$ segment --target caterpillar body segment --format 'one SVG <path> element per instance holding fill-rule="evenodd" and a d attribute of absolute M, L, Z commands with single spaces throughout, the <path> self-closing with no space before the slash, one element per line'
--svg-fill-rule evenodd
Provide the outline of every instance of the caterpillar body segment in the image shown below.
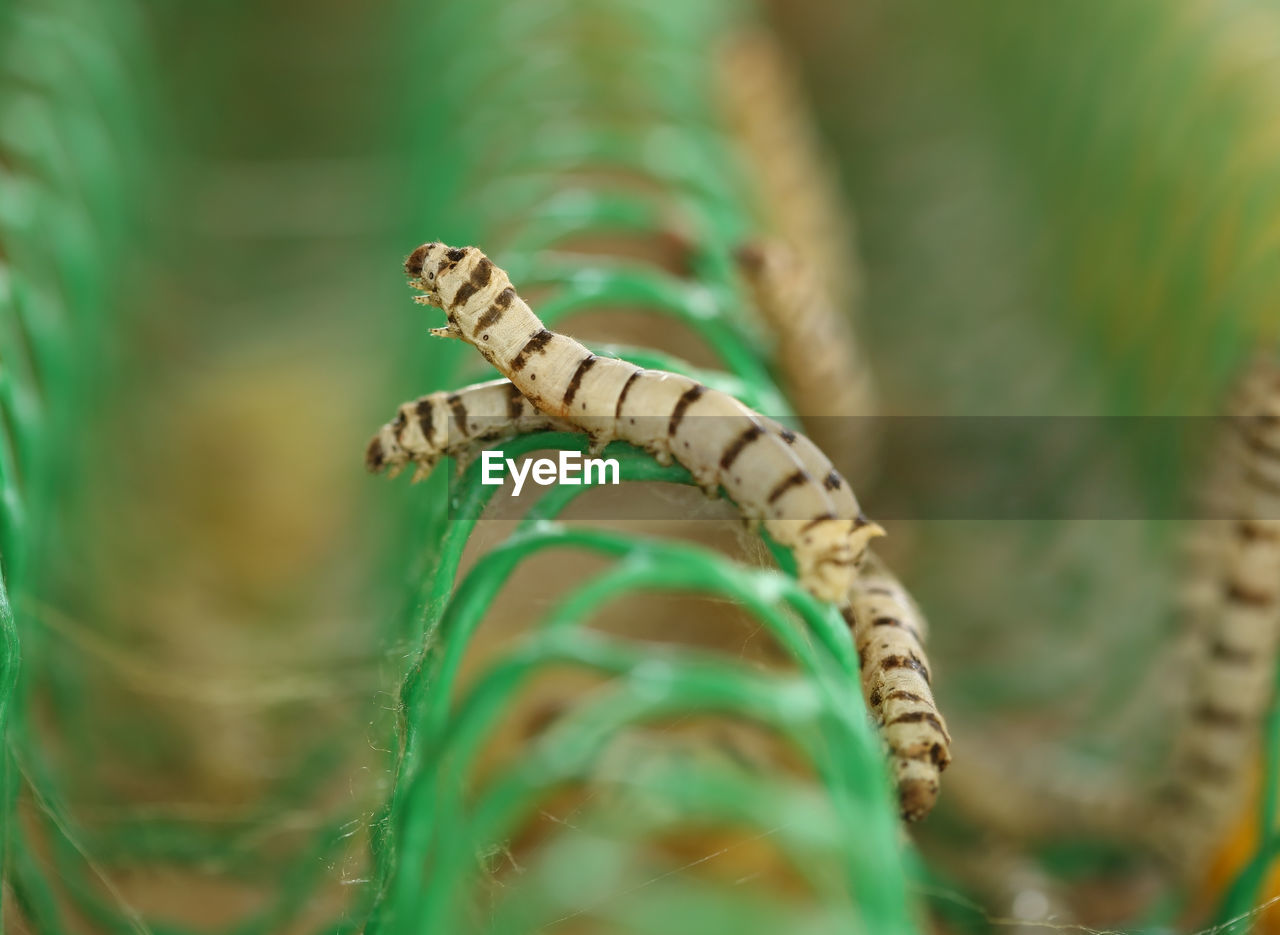
<path fill-rule="evenodd" d="M 840 418 L 871 416 L 877 411 L 874 379 L 855 329 L 862 295 L 854 231 L 834 167 L 814 130 L 806 95 L 785 51 L 767 31 L 749 27 L 732 34 L 718 51 L 718 97 L 726 123 L 756 191 L 762 223 L 771 238 L 741 246 L 737 259 L 759 313 L 776 334 L 778 371 L 789 397 L 819 445 L 852 476 L 862 478 L 874 468 L 874 445 L 866 432 L 851 432 Z"/>
<path fill-rule="evenodd" d="M 830 293 L 800 252 L 777 240 L 763 240 L 745 244 L 736 251 L 736 260 L 757 307 L 777 337 L 776 359 L 785 386 L 808 430 L 815 435 L 821 447 L 847 468 L 868 469 L 873 444 L 868 431 L 851 431 L 846 419 L 874 415 L 876 408 L 874 381 L 870 366 L 860 353 L 852 325 L 834 303 Z"/>
<path fill-rule="evenodd" d="M 372 473 L 387 470 L 393 478 L 409 463 L 416 465 L 414 481 L 424 478 L 443 457 L 451 457 L 462 462 L 477 444 L 541 431 L 572 430 L 576 427 L 539 412 L 508 380 L 498 379 L 470 386 L 455 392 L 445 391 L 429 394 L 401 405 L 394 419 L 383 426 L 370 442 L 366 450 L 366 466 Z"/>
<path fill-rule="evenodd" d="M 744 29 L 731 36 L 717 52 L 719 100 L 726 121 L 746 165 L 748 178 L 754 180 L 765 225 L 801 253 L 814 258 L 812 268 L 837 309 L 850 314 L 858 307 L 862 290 L 856 254 L 856 237 L 835 168 L 817 134 L 802 84 L 783 48 L 769 32 L 758 29 Z"/>
<path fill-rule="evenodd" d="M 469 342 L 543 414 L 565 420 L 589 435 L 596 450 L 615 437 L 643 448 L 665 463 L 676 459 L 708 491 L 722 486 L 748 517 L 761 520 L 772 536 L 795 553 L 801 583 L 819 598 L 843 605 L 869 540 L 884 533 L 881 527 L 863 517 L 852 497 L 837 504 L 819 478 L 812 477 L 786 440 L 769 432 L 757 414 L 732 397 L 678 374 L 643 369 L 626 361 L 596 356 L 577 340 L 548 330 L 511 286 L 508 275 L 476 248 L 454 248 L 431 242 L 416 249 L 405 264 L 411 285 L 425 292 L 418 300 L 444 309 L 449 324 L 435 333 Z"/>
<path fill-rule="evenodd" d="M 918 820 L 932 809 L 938 794 L 940 773 L 950 764 L 950 734 L 932 696 L 930 668 L 923 647 L 927 626 L 925 618 L 905 588 L 879 560 L 871 555 L 863 565 L 843 613 L 852 630 L 859 657 L 863 694 L 869 709 L 880 726 L 889 753 L 891 769 L 898 789 L 901 812 L 907 820 Z"/>
<path fill-rule="evenodd" d="M 371 472 L 389 471 L 393 477 L 409 463 L 416 465 L 415 481 L 426 475 L 445 457 L 464 459 L 475 445 L 542 431 L 585 431 L 579 425 L 537 411 L 512 382 L 502 377 L 456 390 L 431 393 L 400 405 L 394 419 L 385 424 L 371 440 L 366 450 L 366 465 Z M 789 447 L 811 477 L 818 479 L 840 513 L 857 512 L 858 506 L 851 487 L 826 456 L 810 439 L 732 400 L 734 404 L 754 416 L 767 434 L 774 436 Z M 607 426 L 598 433 L 601 438 L 619 435 Z M 657 377 L 678 375 L 647 371 Z M 694 441 L 677 436 L 677 444 Z"/>
<path fill-rule="evenodd" d="M 1154 822 L 1159 849 L 1174 865 L 1192 873 L 1237 816 L 1261 739 L 1261 726 L 1272 696 L 1277 655 L 1280 650 L 1280 371 L 1271 366 L 1252 370 L 1232 404 L 1232 414 L 1212 476 L 1217 483 L 1214 519 L 1209 520 L 1204 552 L 1190 571 L 1197 584 L 1191 624 L 1197 643 L 1189 701 L 1174 748 L 1169 777 Z"/>

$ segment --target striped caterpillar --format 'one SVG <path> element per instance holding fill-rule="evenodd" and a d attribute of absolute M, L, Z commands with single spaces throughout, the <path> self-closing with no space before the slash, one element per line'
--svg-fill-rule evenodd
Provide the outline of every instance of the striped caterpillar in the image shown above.
<path fill-rule="evenodd" d="M 767 31 L 748 28 L 731 37 L 718 52 L 718 98 L 727 124 L 747 165 L 747 177 L 758 181 L 756 188 L 766 227 L 776 230 L 783 241 L 814 261 L 811 266 L 822 288 L 837 309 L 855 309 L 861 290 L 855 254 L 855 235 L 841 206 L 846 203 L 835 171 L 818 138 L 801 83 L 781 45 Z M 844 347 L 854 347 L 852 330 L 846 330 Z"/>
<path fill-rule="evenodd" d="M 926 815 L 937 797 L 939 772 L 948 765 L 950 737 L 933 700 L 927 659 L 923 647 L 925 620 L 905 590 L 878 560 L 870 557 L 850 589 L 839 601 L 859 654 L 863 693 L 870 712 L 881 726 L 898 788 L 902 815 L 913 821 Z M 371 471 L 390 470 L 393 475 L 410 463 L 416 464 L 415 479 L 425 476 L 443 457 L 466 458 L 475 444 L 538 431 L 579 429 L 568 421 L 538 412 L 509 380 L 501 379 L 473 385 L 453 392 L 437 392 L 403 404 L 392 421 L 383 426 L 367 447 L 366 463 Z M 811 477 L 833 478 L 827 486 L 839 514 L 857 513 L 854 494 L 819 448 L 810 440 L 757 413 L 754 417 L 767 434 L 787 445 Z"/>
<path fill-rule="evenodd" d="M 874 554 L 864 564 L 842 611 L 851 627 L 859 658 L 863 693 L 872 714 L 881 725 L 904 817 L 916 821 L 930 811 L 938 795 L 939 774 L 950 762 L 950 736 L 933 700 L 930 674 L 923 646 L 928 624 L 911 596 Z"/>
<path fill-rule="evenodd" d="M 366 448 L 366 466 L 372 473 L 387 470 L 393 478 L 409 463 L 415 464 L 414 481 L 424 479 L 443 457 L 466 462 L 476 445 L 543 431 L 581 432 L 574 423 L 539 412 L 510 380 L 503 378 L 466 386 L 456 391 L 438 391 L 401 404 L 394 419 L 383 426 Z M 797 456 L 812 476 L 831 477 L 829 489 L 848 489 L 848 485 L 812 441 L 765 416 L 754 413 L 764 430 L 792 447 Z M 848 506 L 845 496 L 839 497 L 842 505 Z"/>
<path fill-rule="evenodd" d="M 800 252 L 778 241 L 767 240 L 743 245 L 735 255 L 756 304 L 777 335 L 777 359 L 786 390 L 821 447 L 848 470 L 869 470 L 869 431 L 851 431 L 847 417 L 871 416 L 875 410 L 875 390 L 870 368 L 859 352 L 850 320 L 840 313 L 828 289 Z"/>
<path fill-rule="evenodd" d="M 424 478 L 443 457 L 463 461 L 475 444 L 538 432 L 555 430 L 576 431 L 573 425 L 538 412 L 509 380 L 499 379 L 469 386 L 455 392 L 444 391 L 430 394 L 400 405 L 395 418 L 383 426 L 366 448 L 366 465 L 372 473 L 387 469 L 394 478 L 409 462 L 415 465 L 414 481 Z"/>
<path fill-rule="evenodd" d="M 430 243 L 418 247 L 405 263 L 411 286 L 425 292 L 414 301 L 444 309 L 449 325 L 431 330 L 437 336 L 458 338 L 475 346 L 540 412 L 566 421 L 590 437 L 593 452 L 617 437 L 649 452 L 661 463 L 679 462 L 710 493 L 722 486 L 747 517 L 761 520 L 774 539 L 794 552 L 801 584 L 818 598 L 844 604 L 867 543 L 884 531 L 861 513 L 851 492 L 837 504 L 833 494 L 848 486 L 836 472 L 821 477 L 809 474 L 788 442 L 766 430 L 758 415 L 734 398 L 678 374 L 647 370 L 622 360 L 598 357 L 572 338 L 549 331 L 511 286 L 508 276 L 477 249 Z"/>
<path fill-rule="evenodd" d="M 1191 573 L 1199 582 L 1192 620 L 1199 641 L 1197 665 L 1184 726 L 1176 741 L 1168 785 L 1156 817 L 1164 855 L 1184 869 L 1193 869 L 1234 818 L 1249 780 L 1248 766 L 1258 747 L 1261 724 L 1271 698 L 1280 630 L 1280 373 L 1272 366 L 1251 371 L 1232 407 L 1232 417 L 1213 473 L 1217 516 L 1205 523 L 1210 552 L 1200 556 Z"/>
<path fill-rule="evenodd" d="M 719 51 L 719 96 L 724 116 L 755 186 L 764 223 L 773 237 L 740 248 L 737 259 L 758 308 L 777 336 L 777 365 L 785 388 L 811 435 L 846 471 L 861 478 L 871 470 L 874 452 L 867 431 L 850 431 L 849 417 L 872 416 L 876 409 L 875 384 L 853 324 L 861 296 L 855 240 L 838 181 L 809 119 L 806 97 L 783 49 L 768 32 L 749 28 L 733 36 Z"/>

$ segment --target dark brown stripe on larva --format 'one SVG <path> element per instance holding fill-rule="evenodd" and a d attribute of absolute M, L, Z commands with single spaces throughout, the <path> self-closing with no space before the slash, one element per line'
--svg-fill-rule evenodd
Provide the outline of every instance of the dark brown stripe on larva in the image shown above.
<path fill-rule="evenodd" d="M 674 407 L 668 425 L 668 436 L 674 436 L 688 408 L 706 392 L 706 388 L 700 384 L 696 384 L 680 396 Z"/>
<path fill-rule="evenodd" d="M 416 406 L 416 412 L 421 432 L 425 440 L 430 444 L 432 437 L 434 412 L 433 407 L 429 399 L 425 398 L 419 400 Z"/>
<path fill-rule="evenodd" d="M 819 525 L 829 522 L 839 520 L 835 513 L 828 512 L 812 519 L 801 528 L 800 534 L 803 535 Z"/>
<path fill-rule="evenodd" d="M 1210 647 L 1211 657 L 1218 662 L 1230 665 L 1249 665 L 1255 660 L 1255 653 L 1248 648 L 1232 646 L 1220 638 L 1213 641 Z"/>
<path fill-rule="evenodd" d="M 718 465 L 722 471 L 727 471 L 741 453 L 743 449 L 760 437 L 765 433 L 762 426 L 753 423 L 750 427 L 743 431 L 725 450 Z"/>
<path fill-rule="evenodd" d="M 1224 782 L 1233 778 L 1237 771 L 1229 765 L 1222 763 L 1209 757 L 1202 753 L 1188 754 L 1182 758 L 1184 765 L 1188 771 L 1204 779 L 1214 782 Z"/>
<path fill-rule="evenodd" d="M 840 489 L 842 485 L 842 478 L 834 469 L 824 478 L 823 485 L 826 490 L 832 491 Z"/>
<path fill-rule="evenodd" d="M 385 455 L 380 437 L 375 437 L 371 441 L 366 450 L 365 459 L 365 463 L 368 470 L 376 473 L 381 469 L 385 462 Z"/>
<path fill-rule="evenodd" d="M 901 629 L 910 634 L 920 642 L 920 636 L 914 627 L 895 617 L 885 616 L 874 618 L 871 625 L 873 627 L 889 627 Z"/>
<path fill-rule="evenodd" d="M 1278 448 L 1266 440 L 1246 431 L 1244 434 L 1244 442 L 1249 449 L 1255 453 L 1267 458 L 1274 459 L 1280 458 L 1280 448 Z"/>
<path fill-rule="evenodd" d="M 496 301 L 477 320 L 473 334 L 477 335 L 490 327 L 500 319 L 505 312 L 506 306 L 499 306 Z"/>
<path fill-rule="evenodd" d="M 794 443 L 797 436 L 793 431 L 784 428 L 780 431 L 779 435 L 783 441 L 789 445 Z"/>
<path fill-rule="evenodd" d="M 524 346 L 511 361 L 510 370 L 519 371 L 527 364 L 529 357 L 533 354 L 542 352 L 554 336 L 552 332 L 544 328 L 533 334 Z"/>
<path fill-rule="evenodd" d="M 927 723 L 943 735 L 947 734 L 940 721 L 931 711 L 913 711 L 901 714 L 886 722 L 886 726 L 890 726 L 905 723 Z"/>
<path fill-rule="evenodd" d="M 1237 582 L 1228 582 L 1225 587 L 1224 592 L 1226 599 L 1233 603 L 1256 607 L 1270 607 L 1274 601 L 1274 596 L 1270 594 L 1251 590 L 1246 588 Z"/>
<path fill-rule="evenodd" d="M 769 494 L 767 498 L 767 503 L 772 504 L 778 500 L 794 487 L 803 485 L 808 479 L 808 475 L 802 470 L 797 470 L 778 483 Z"/>
<path fill-rule="evenodd" d="M 1250 467 L 1246 472 L 1245 481 L 1252 486 L 1268 493 L 1280 496 L 1280 481 L 1270 477 L 1257 469 L 1256 467 Z"/>
<path fill-rule="evenodd" d="M 468 248 L 453 248 L 447 251 L 446 256 L 451 262 L 456 263 L 462 260 L 466 255 L 468 251 Z"/>
<path fill-rule="evenodd" d="M 894 617 L 882 616 L 874 619 L 871 625 L 873 627 L 891 627 L 903 630 L 919 643 L 924 642 L 916 628 Z"/>
<path fill-rule="evenodd" d="M 927 700 L 922 696 L 912 692 L 902 689 L 894 689 L 885 696 L 886 700 L 900 700 L 923 703 Z"/>
<path fill-rule="evenodd" d="M 468 282 L 460 285 L 452 301 L 452 305 L 456 308 L 463 306 L 478 290 Z"/>
<path fill-rule="evenodd" d="M 447 398 L 447 402 L 450 407 L 453 417 L 457 424 L 459 433 L 465 438 L 470 434 L 467 422 L 467 410 L 465 404 L 458 394 L 450 394 Z"/>
<path fill-rule="evenodd" d="M 899 668 L 909 668 L 918 672 L 927 684 L 931 683 L 929 672 L 922 662 L 913 653 L 906 656 L 887 656 L 880 660 L 879 669 L 884 670 Z"/>
<path fill-rule="evenodd" d="M 637 368 L 630 376 L 624 384 L 619 394 L 615 408 L 615 419 L 620 418 L 625 400 L 632 386 L 639 378 L 641 373 L 641 369 Z"/>
<path fill-rule="evenodd" d="M 516 297 L 516 293 L 513 287 L 508 286 L 494 298 L 493 307 L 505 310 L 509 307 Z"/>
<path fill-rule="evenodd" d="M 1276 417 L 1272 415 L 1262 414 L 1251 417 L 1234 419 L 1232 421 L 1248 447 L 1255 452 L 1271 458 L 1280 457 L 1280 450 L 1266 438 L 1260 437 L 1255 433 L 1259 430 L 1265 431 L 1274 429 L 1276 422 Z"/>
<path fill-rule="evenodd" d="M 1244 541 L 1251 542 L 1260 540 L 1273 542 L 1280 539 L 1280 528 L 1273 524 L 1266 524 L 1249 520 L 1243 520 L 1237 523 L 1236 530 L 1237 536 Z"/>
<path fill-rule="evenodd" d="M 1208 703 L 1197 706 L 1192 713 L 1193 718 L 1203 723 L 1225 728 L 1239 728 L 1245 724 L 1246 718 L 1241 713 L 1217 707 Z"/>
<path fill-rule="evenodd" d="M 597 359 L 594 354 L 589 353 L 579 364 L 572 376 L 567 387 L 562 400 L 564 406 L 568 407 L 573 401 L 585 375 L 595 363 Z"/>
<path fill-rule="evenodd" d="M 486 257 L 482 256 L 473 270 L 468 283 L 477 290 L 482 289 L 487 286 L 491 279 L 493 268 L 492 262 Z"/>

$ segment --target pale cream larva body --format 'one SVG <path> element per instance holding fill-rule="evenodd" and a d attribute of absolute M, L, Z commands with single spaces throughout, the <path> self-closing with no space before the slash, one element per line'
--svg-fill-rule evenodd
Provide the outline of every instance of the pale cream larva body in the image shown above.
<path fill-rule="evenodd" d="M 1248 788 L 1273 690 L 1277 655 L 1280 651 L 1280 368 L 1265 360 L 1249 370 L 1230 409 L 1232 416 L 1216 452 L 1214 518 L 1202 523 L 1211 546 L 1188 571 L 1200 584 L 1201 597 L 1190 610 L 1197 643 L 1184 722 L 1175 742 L 1168 775 L 1152 822 L 1161 852 L 1184 872 L 1193 873 L 1235 820 Z"/>
<path fill-rule="evenodd" d="M 431 243 L 417 248 L 405 264 L 413 285 L 427 293 L 419 301 L 444 309 L 449 325 L 434 333 L 461 339 L 475 346 L 542 413 L 568 422 L 590 435 L 597 449 L 615 437 L 648 450 L 662 462 L 673 457 L 710 491 L 721 485 L 745 514 L 762 521 L 775 540 L 793 550 L 802 584 L 819 598 L 844 604 L 868 541 L 884 532 L 862 516 L 852 495 L 838 505 L 820 479 L 812 476 L 788 444 L 766 429 L 759 416 L 734 398 L 680 375 L 640 368 L 622 360 L 598 357 L 572 338 L 549 331 L 513 289 L 506 274 L 478 250 Z"/>
<path fill-rule="evenodd" d="M 541 431 L 587 431 L 568 420 L 550 416 L 536 409 L 509 379 L 496 379 L 455 390 L 431 393 L 400 405 L 394 418 L 383 426 L 366 447 L 366 464 L 371 472 L 388 471 L 393 477 L 409 463 L 416 465 L 415 480 L 425 476 L 444 457 L 466 460 L 477 445 Z M 814 443 L 765 416 L 750 411 L 764 431 L 790 447 L 809 474 L 821 484 L 841 512 L 857 512 L 857 503 L 846 481 Z M 592 437 L 623 437 L 611 424 L 602 430 L 597 423 Z M 659 379 L 678 375 L 647 370 L 646 374 Z"/>
<path fill-rule="evenodd" d="M 574 426 L 541 413 L 505 378 L 466 387 L 457 391 L 445 391 L 429 394 L 401 405 L 394 419 L 383 426 L 370 442 L 366 450 L 366 466 L 372 471 L 388 470 L 393 477 L 410 462 L 416 466 L 414 480 L 424 477 L 444 456 L 465 459 L 473 447 L 480 443 L 541 431 L 558 430 L 574 431 Z"/>
<path fill-rule="evenodd" d="M 748 244 L 736 251 L 739 266 L 755 304 L 776 335 L 776 361 L 787 391 L 808 431 L 822 448 L 848 470 L 861 474 L 869 472 L 875 447 L 873 414 L 876 410 L 874 383 L 871 368 L 861 352 L 849 318 L 838 308 L 804 254 L 772 239 Z"/>
<path fill-rule="evenodd" d="M 863 694 L 871 712 L 881 726 L 904 817 L 915 821 L 929 812 L 937 798 L 940 772 L 950 763 L 950 736 L 932 695 L 929 665 L 923 649 L 926 620 L 907 591 L 884 565 L 873 558 L 866 561 L 843 612 L 851 626 L 859 658 Z"/>
<path fill-rule="evenodd" d="M 863 695 L 884 736 L 904 816 L 916 820 L 928 812 L 936 799 L 940 773 L 950 761 L 950 737 L 932 695 L 927 657 L 923 645 L 926 623 L 915 603 L 883 564 L 873 557 L 868 559 L 848 593 L 839 601 L 859 654 Z M 417 465 L 416 477 L 426 474 L 444 457 L 467 458 L 476 444 L 540 431 L 577 429 L 569 421 L 538 412 L 509 380 L 495 380 L 448 392 L 433 393 L 400 406 L 396 415 L 370 442 L 366 458 L 369 469 L 398 471 L 409 462 Z M 789 448 L 810 476 L 818 481 L 840 515 L 857 514 L 857 503 L 850 486 L 814 442 L 766 417 L 752 413 L 762 431 Z M 689 385 L 682 379 L 667 381 L 678 387 Z"/>

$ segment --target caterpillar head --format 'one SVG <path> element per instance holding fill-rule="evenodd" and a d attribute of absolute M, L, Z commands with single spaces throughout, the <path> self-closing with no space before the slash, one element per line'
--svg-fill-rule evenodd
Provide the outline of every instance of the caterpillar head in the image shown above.
<path fill-rule="evenodd" d="M 405 464 L 406 455 L 398 444 L 391 425 L 387 424 L 370 440 L 365 453 L 365 463 L 368 470 L 373 473 L 379 473 L 384 470 L 396 471 Z"/>
<path fill-rule="evenodd" d="M 447 314 L 449 326 L 443 329 L 434 329 L 433 333 L 446 337 L 459 337 L 473 344 L 477 325 L 492 304 L 504 309 L 516 296 L 504 272 L 496 267 L 481 251 L 473 247 L 452 247 L 436 242 L 421 245 L 406 261 L 406 270 L 410 278 L 410 286 L 425 292 L 414 301 L 443 309 Z"/>
<path fill-rule="evenodd" d="M 428 304 L 442 307 L 442 302 L 437 287 L 439 277 L 449 267 L 457 262 L 465 252 L 451 248 L 439 242 L 430 242 L 417 247 L 405 261 L 405 271 L 409 278 L 410 286 L 425 293 L 424 298 Z"/>
<path fill-rule="evenodd" d="M 423 408 L 430 412 L 432 407 L 429 397 L 401 406 L 394 420 L 385 424 L 370 441 L 366 449 L 365 462 L 369 471 L 375 473 L 386 471 L 394 478 L 410 461 L 416 465 L 414 481 L 428 475 L 440 457 L 423 433 L 429 430 L 430 422 L 424 427 L 421 417 Z"/>
<path fill-rule="evenodd" d="M 410 459 L 410 454 L 401 443 L 401 435 L 407 424 L 406 406 L 402 406 L 393 421 L 386 423 L 370 441 L 367 447 L 365 457 L 366 468 L 371 472 L 377 473 L 387 470 L 394 478 Z"/>

